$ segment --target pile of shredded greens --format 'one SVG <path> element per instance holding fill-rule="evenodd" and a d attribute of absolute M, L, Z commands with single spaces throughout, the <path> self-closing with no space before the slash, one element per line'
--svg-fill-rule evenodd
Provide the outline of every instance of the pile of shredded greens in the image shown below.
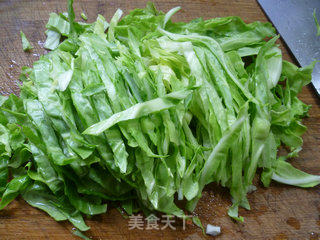
<path fill-rule="evenodd" d="M 51 13 L 47 26 L 45 48 L 53 50 L 33 63 L 33 68 L 23 67 L 21 77 L 22 83 L 20 97 L 13 95 L 0 97 L 0 144 L 1 148 L 0 175 L 1 210 L 19 195 L 29 204 L 46 212 L 57 221 L 68 220 L 81 231 L 89 230 L 83 219 L 83 215 L 94 215 L 107 212 L 107 203 L 117 202 L 129 214 L 142 210 L 146 212 L 157 211 L 185 218 L 185 212 L 175 204 L 184 199 L 186 211 L 191 211 L 195 209 L 205 185 L 215 181 L 230 190 L 233 204 L 227 213 L 236 220 L 244 221 L 238 214 L 238 207 L 250 209 L 246 194 L 255 188 L 252 184 L 257 168 L 261 169 L 261 182 L 267 187 L 271 180 L 300 187 L 311 187 L 320 183 L 320 177 L 302 172 L 287 162 L 287 158 L 294 157 L 301 150 L 302 140 L 301 135 L 307 130 L 300 120 L 307 115 L 309 107 L 299 100 L 297 96 L 303 86 L 310 82 L 314 64 L 301 69 L 282 59 L 282 54 L 276 43 L 277 37 L 270 23 L 254 22 L 246 25 L 239 17 L 227 17 L 204 20 L 200 18 L 187 23 L 170 21 L 171 16 L 181 8 L 175 8 L 165 14 L 156 10 L 151 2 L 143 9 L 135 9 L 121 19 L 122 11 L 118 9 L 109 23 L 99 14 L 95 23 L 76 22 L 71 0 L 68 4 L 68 13 Z M 277 150 L 282 145 L 289 151 L 287 156 L 277 156 Z"/>

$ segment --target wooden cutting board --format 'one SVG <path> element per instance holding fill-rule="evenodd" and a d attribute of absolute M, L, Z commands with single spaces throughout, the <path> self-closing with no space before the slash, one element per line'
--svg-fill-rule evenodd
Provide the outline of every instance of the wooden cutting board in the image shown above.
<path fill-rule="evenodd" d="M 222 234 L 217 239 L 319 239 L 320 233 L 320 186 L 310 189 L 303 189 L 272 183 L 270 188 L 266 189 L 259 184 L 257 191 L 249 195 L 251 211 L 241 209 L 239 213 L 246 218 L 243 224 L 233 222 L 227 215 L 227 208 L 231 204 L 229 195 L 227 191 L 213 184 L 207 187 L 195 212 L 206 226 L 208 223 L 222 227 Z M 45 37 L 44 32 L 46 23 L 50 12 L 61 12 L 66 11 L 66 0 L 0 0 L 0 94 L 20 93 L 16 80 L 19 74 L 21 66 L 32 64 L 45 51 L 42 47 Z M 72 226 L 68 222 L 57 223 L 45 213 L 26 204 L 22 199 L 17 199 L 0 213 L 0 239 L 14 240 L 19 239 L 52 239 L 57 240 L 78 238 L 71 234 Z M 87 219 L 87 223 L 92 229 L 86 234 L 93 239 L 193 239 L 212 239 L 213 237 L 204 236 L 200 229 L 189 223 L 184 231 L 181 223 L 177 221 L 172 224 L 176 229 L 167 228 L 163 230 L 129 230 L 129 224 L 128 219 L 124 219 L 116 209 L 110 209 L 106 214 Z M 258 21 L 268 21 L 255 0 L 183 0 L 159 0 L 154 3 L 161 11 L 166 11 L 176 6 L 181 6 L 182 10 L 175 15 L 173 20 L 188 21 L 197 17 L 210 18 L 234 15 L 239 16 L 246 22 Z M 309 173 L 320 174 L 320 100 L 310 86 L 306 86 L 300 95 L 306 104 L 312 104 L 309 117 L 304 120 L 308 130 L 304 137 L 304 146 L 299 158 L 293 160 L 293 165 Z M 121 8 L 126 13 L 133 8 L 143 8 L 147 1 L 143 0 L 132 1 L 120 0 L 75 0 L 75 12 L 79 18 L 80 12 L 85 12 L 90 22 L 95 20 L 97 14 L 101 14 L 109 20 L 117 8 Z M 24 32 L 35 48 L 31 53 L 23 53 L 19 33 L 20 29 Z M 281 41 L 279 41 L 285 60 L 293 61 Z"/>

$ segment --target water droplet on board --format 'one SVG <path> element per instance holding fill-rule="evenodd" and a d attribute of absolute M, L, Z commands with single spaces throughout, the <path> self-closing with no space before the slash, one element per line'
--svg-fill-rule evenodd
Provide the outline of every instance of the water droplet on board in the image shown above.
<path fill-rule="evenodd" d="M 14 78 L 12 74 L 9 72 L 6 73 L 6 74 L 9 79 L 13 79 Z"/>
<path fill-rule="evenodd" d="M 310 235 L 309 239 L 312 240 L 319 240 L 319 234 L 314 232 L 311 232 Z"/>
<path fill-rule="evenodd" d="M 10 60 L 10 62 L 14 65 L 19 66 L 19 64 L 14 60 Z"/>
<path fill-rule="evenodd" d="M 43 48 L 44 46 L 44 42 L 43 42 L 39 40 L 38 42 L 37 42 L 39 46 Z"/>
<path fill-rule="evenodd" d="M 19 64 L 14 60 L 10 60 L 9 63 L 9 68 L 12 69 L 17 66 L 19 66 Z"/>

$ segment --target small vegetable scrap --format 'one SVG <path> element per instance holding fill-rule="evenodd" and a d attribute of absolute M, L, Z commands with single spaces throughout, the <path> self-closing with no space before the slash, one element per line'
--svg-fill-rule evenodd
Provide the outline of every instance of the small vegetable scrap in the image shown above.
<path fill-rule="evenodd" d="M 25 35 L 21 30 L 20 33 L 20 34 L 22 42 L 22 46 L 24 51 L 28 51 L 32 49 L 33 49 L 33 47 L 30 43 Z"/>
<path fill-rule="evenodd" d="M 81 14 L 81 18 L 86 21 L 88 19 L 85 13 L 83 11 Z"/>
<path fill-rule="evenodd" d="M 79 231 L 89 230 L 82 216 L 106 213 L 108 203 L 116 201 L 129 215 L 138 211 L 153 212 L 157 211 L 183 218 L 186 213 L 176 205 L 176 201 L 186 201 L 185 210 L 192 212 L 196 207 L 205 185 L 215 182 L 229 188 L 233 203 L 228 212 L 229 216 L 238 221 L 244 220 L 238 213 L 238 207 L 250 208 L 246 193 L 254 191 L 253 180 L 257 170 L 261 169 L 260 179 L 266 188 L 272 180 L 282 183 L 302 187 L 312 187 L 320 183 L 320 177 L 305 173 L 293 167 L 287 160 L 298 155 L 302 145 L 301 135 L 307 130 L 301 121 L 307 114 L 310 107 L 302 102 L 297 96 L 303 87 L 310 82 L 314 63 L 302 69 L 284 60 L 276 41 L 278 37 L 270 23 L 255 22 L 246 24 L 238 17 L 226 17 L 204 20 L 200 18 L 187 22 L 171 22 L 171 18 L 180 8 L 175 8 L 166 13 L 156 10 L 151 2 L 143 9 L 135 9 L 122 18 L 123 12 L 119 9 L 108 23 L 101 14 L 94 23 L 74 22 L 73 1 L 68 1 L 68 14 L 51 13 L 47 25 L 45 48 L 52 50 L 33 64 L 33 68 L 24 67 L 21 76 L 22 83 L 20 96 L 0 97 L 1 156 L 0 163 L 0 176 L 1 210 L 19 195 L 29 204 L 46 212 L 57 221 L 69 220 Z M 220 233 L 220 228 L 208 226 L 207 232 L 214 235 Z M 279 146 L 285 146 L 289 151 L 287 155 L 278 156 Z M 29 48 L 26 39 L 22 34 L 25 49 Z M 200 219 L 193 219 L 197 225 L 202 226 Z"/>
<path fill-rule="evenodd" d="M 206 234 L 213 236 L 216 236 L 220 234 L 221 232 L 221 228 L 218 226 L 214 226 L 210 224 L 208 224 L 206 230 Z"/>

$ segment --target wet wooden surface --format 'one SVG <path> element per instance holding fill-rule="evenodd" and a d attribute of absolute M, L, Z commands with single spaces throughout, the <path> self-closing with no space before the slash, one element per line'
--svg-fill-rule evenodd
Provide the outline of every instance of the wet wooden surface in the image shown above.
<path fill-rule="evenodd" d="M 217 239 L 319 239 L 320 233 L 320 186 L 310 189 L 301 189 L 273 183 L 270 188 L 266 189 L 259 185 L 257 191 L 249 195 L 249 199 L 252 210 L 248 211 L 241 209 L 239 214 L 246 218 L 243 224 L 236 223 L 227 216 L 227 208 L 231 204 L 229 194 L 223 189 L 215 185 L 211 185 L 207 187 L 197 208 L 196 213 L 206 226 L 207 223 L 222 226 L 222 234 Z M 21 66 L 27 65 L 31 66 L 33 61 L 46 51 L 42 47 L 45 37 L 44 32 L 46 23 L 50 12 L 59 12 L 67 10 L 65 0 L 0 0 L 0 90 L 1 94 L 19 93 L 18 86 L 16 81 Z M 52 239 L 56 240 L 69 239 L 78 239 L 71 234 L 72 227 L 68 222 L 57 223 L 43 212 L 27 205 L 22 199 L 17 199 L 4 210 L 0 212 L 0 239 L 14 240 L 19 239 Z M 86 220 L 91 229 L 86 234 L 93 239 L 191 239 L 212 239 L 213 237 L 204 236 L 199 229 L 188 223 L 184 231 L 181 222 L 172 223 L 177 230 L 167 228 L 163 230 L 129 230 L 128 219 L 124 219 L 116 209 L 110 209 L 106 214 Z M 246 1 L 234 0 L 187 0 L 183 1 L 175 0 L 159 0 L 154 2 L 160 10 L 166 11 L 175 6 L 181 6 L 182 10 L 172 19 L 176 20 L 187 21 L 197 17 L 208 18 L 235 15 L 239 16 L 247 22 L 257 21 L 268 21 L 255 0 Z M 320 174 L 320 102 L 312 88 L 309 86 L 304 88 L 300 96 L 307 104 L 311 104 L 310 117 L 304 120 L 308 130 L 304 137 L 304 147 L 299 158 L 292 161 L 295 166 L 310 173 Z M 75 9 L 78 17 L 83 10 L 92 22 L 99 12 L 109 20 L 117 8 L 121 8 L 126 13 L 131 9 L 144 7 L 147 1 L 143 0 L 132 1 L 120 0 L 105 1 L 101 0 L 75 0 Z M 19 30 L 23 30 L 26 35 L 35 48 L 31 53 L 23 53 L 21 45 Z M 293 61 L 280 40 L 281 46 L 285 59 Z"/>

